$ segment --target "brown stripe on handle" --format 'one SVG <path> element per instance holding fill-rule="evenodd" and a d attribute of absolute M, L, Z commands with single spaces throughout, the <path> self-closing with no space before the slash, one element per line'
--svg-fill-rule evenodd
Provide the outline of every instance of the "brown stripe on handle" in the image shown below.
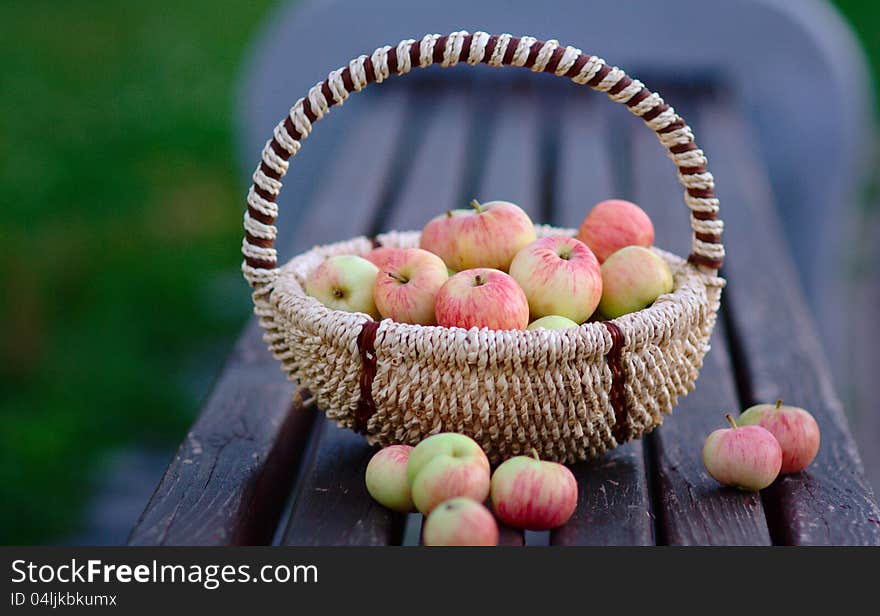
<path fill-rule="evenodd" d="M 537 41 L 531 45 L 528 56 L 526 62 L 524 66 L 526 68 L 532 68 L 534 65 L 537 57 L 544 45 L 544 41 Z"/>
<path fill-rule="evenodd" d="M 551 73 L 555 73 L 558 67 L 560 62 L 566 51 L 566 48 L 560 46 L 552 54 L 550 59 L 545 67 L 544 72 Z"/>
<path fill-rule="evenodd" d="M 723 264 L 723 259 L 715 259 L 694 253 L 691 253 L 687 259 L 690 264 L 701 265 L 713 269 L 720 269 Z"/>
<path fill-rule="evenodd" d="M 281 174 L 270 167 L 264 162 L 266 161 L 261 161 L 260 165 L 260 169 L 263 173 L 265 175 L 273 179 L 277 180 L 281 180 Z"/>
<path fill-rule="evenodd" d="M 294 125 L 289 113 L 284 122 L 284 127 L 289 136 L 295 140 L 300 141 L 303 139 L 303 135 L 298 131 Z"/>
<path fill-rule="evenodd" d="M 274 260 L 269 260 L 259 259 L 251 257 L 245 257 L 245 260 L 248 265 L 256 269 L 275 269 L 276 263 L 278 263 Z"/>
<path fill-rule="evenodd" d="M 360 389 L 360 396 L 355 410 L 354 423 L 354 429 L 362 433 L 366 432 L 369 420 L 376 413 L 376 406 L 372 394 L 372 385 L 377 370 L 375 349 L 374 345 L 379 323 L 371 320 L 365 322 L 357 339 L 357 343 L 361 361 L 362 368 L 359 381 Z"/>
<path fill-rule="evenodd" d="M 683 119 L 679 118 L 660 130 L 656 131 L 659 134 L 666 134 L 685 127 L 687 125 Z"/>
<path fill-rule="evenodd" d="M 312 103 L 310 98 L 306 97 L 302 104 L 304 114 L 311 123 L 317 122 L 318 116 L 316 112 L 312 110 Z"/>
<path fill-rule="evenodd" d="M 692 141 L 688 141 L 690 142 L 675 145 L 669 148 L 669 152 L 673 154 L 680 154 L 688 151 L 692 151 L 698 149 L 698 146 Z"/>
<path fill-rule="evenodd" d="M 627 76 L 625 76 L 615 84 L 608 92 L 609 95 L 616 95 L 632 84 L 632 79 Z"/>
<path fill-rule="evenodd" d="M 485 49 L 484 56 L 481 61 L 483 63 L 488 64 L 491 59 L 497 45 L 499 36 L 495 35 L 491 35 L 488 40 Z"/>
<path fill-rule="evenodd" d="M 410 62 L 412 67 L 420 67 L 420 57 L 421 39 L 413 44 L 410 48 L 409 52 L 410 58 Z"/>
<path fill-rule="evenodd" d="M 687 192 L 690 196 L 700 198 L 714 198 L 714 193 L 713 189 L 709 188 L 698 188 L 688 187 Z"/>
<path fill-rule="evenodd" d="M 448 38 L 447 36 L 441 36 L 436 39 L 433 51 L 433 61 L 435 64 L 439 64 L 443 62 L 445 51 L 445 49 Z"/>
<path fill-rule="evenodd" d="M 577 76 L 583 68 L 586 63 L 589 60 L 590 56 L 585 54 L 581 54 L 572 66 L 564 76 L 568 78 L 573 78 Z"/>
<path fill-rule="evenodd" d="M 668 104 L 662 103 L 651 109 L 640 117 L 645 121 L 650 121 L 652 120 L 662 113 L 666 111 L 670 108 Z"/>
<path fill-rule="evenodd" d="M 375 82 L 375 71 L 374 66 L 370 57 L 367 57 L 364 62 L 364 67 L 367 85 L 368 84 Z"/>
<path fill-rule="evenodd" d="M 351 72 L 349 67 L 345 67 L 341 73 L 340 76 L 343 82 L 344 87 L 347 92 L 352 92 L 354 89 L 354 83 L 351 76 Z"/>
<path fill-rule="evenodd" d="M 473 34 L 469 34 L 464 37 L 462 45 L 461 52 L 459 56 L 459 61 L 467 61 L 469 57 L 473 38 Z"/>
<path fill-rule="evenodd" d="M 334 96 L 329 84 L 329 80 L 324 80 L 321 85 L 321 93 L 331 106 L 336 104 Z"/>
<path fill-rule="evenodd" d="M 694 219 L 701 220 L 717 220 L 718 216 L 716 211 L 698 211 L 694 210 L 691 212 Z"/>
<path fill-rule="evenodd" d="M 721 239 L 719 234 L 709 233 L 695 232 L 695 237 L 699 240 L 706 243 L 720 243 Z"/>
<path fill-rule="evenodd" d="M 628 426 L 626 425 L 627 413 L 625 394 L 625 386 L 626 376 L 623 364 L 623 347 L 625 343 L 623 334 L 619 327 L 612 321 L 602 322 L 610 334 L 613 344 L 606 357 L 612 376 L 612 381 L 609 398 L 615 417 L 615 423 L 612 429 L 612 434 L 619 445 L 630 438 Z"/>
<path fill-rule="evenodd" d="M 275 218 L 271 216 L 265 214 L 261 212 L 249 204 L 248 205 L 248 212 L 251 218 L 256 220 L 264 224 L 269 225 L 274 224 Z"/>
<path fill-rule="evenodd" d="M 651 92 L 647 87 L 644 87 L 625 103 L 627 107 L 631 108 L 635 106 L 641 102 L 649 96 L 650 96 Z"/>
<path fill-rule="evenodd" d="M 274 240 L 266 238 L 261 238 L 254 236 L 249 232 L 246 231 L 245 236 L 247 243 L 251 245 L 266 248 L 272 248 L 274 244 Z"/>
<path fill-rule="evenodd" d="M 587 82 L 587 86 L 594 87 L 601 83 L 611 70 L 610 66 L 604 63 L 602 66 L 593 78 Z"/>
<path fill-rule="evenodd" d="M 682 175 L 693 175 L 707 172 L 706 171 L 706 165 L 699 165 L 701 166 L 688 167 L 686 166 L 678 167 L 679 171 Z"/>
<path fill-rule="evenodd" d="M 387 58 L 387 62 L 389 70 L 389 74 L 393 74 L 398 72 L 398 67 L 397 48 L 393 47 L 388 51 Z"/>
<path fill-rule="evenodd" d="M 512 61 L 520 41 L 520 37 L 511 37 L 509 41 L 504 55 L 502 60 L 502 64 L 509 65 Z"/>
<path fill-rule="evenodd" d="M 292 154 L 289 152 L 274 138 L 270 141 L 270 147 L 274 153 L 284 160 L 289 160 Z"/>
<path fill-rule="evenodd" d="M 272 194 L 255 184 L 254 185 L 254 189 L 255 193 L 265 200 L 273 203 L 276 199 L 277 195 Z"/>

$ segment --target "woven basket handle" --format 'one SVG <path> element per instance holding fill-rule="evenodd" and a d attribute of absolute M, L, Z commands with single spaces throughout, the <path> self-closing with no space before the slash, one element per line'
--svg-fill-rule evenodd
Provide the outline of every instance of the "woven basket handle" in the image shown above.
<path fill-rule="evenodd" d="M 613 101 L 623 103 L 655 132 L 677 168 L 679 181 L 685 187 L 684 200 L 691 212 L 692 250 L 688 260 L 707 274 L 716 275 L 725 255 L 721 239 L 723 223 L 718 217 L 719 202 L 714 195 L 714 178 L 707 169 L 707 158 L 695 143 L 692 129 L 659 95 L 648 90 L 642 83 L 627 76 L 621 69 L 607 65 L 602 59 L 572 47 L 562 47 L 555 39 L 544 42 L 526 36 L 492 35 L 482 32 L 472 34 L 462 31 L 445 35 L 427 35 L 419 41 L 403 40 L 395 47 L 380 47 L 370 56 L 361 55 L 311 88 L 306 98 L 300 98 L 274 130 L 273 138 L 266 143 L 247 198 L 247 210 L 244 217 L 243 274 L 251 286 L 259 288 L 271 283 L 277 275 L 277 254 L 274 246 L 277 230 L 274 224 L 278 211 L 276 199 L 282 187 L 281 179 L 287 171 L 290 158 L 295 155 L 315 122 L 327 114 L 332 106 L 343 103 L 352 91 L 359 91 L 372 82 L 380 83 L 394 74 L 402 75 L 414 68 L 439 64 L 444 67 L 460 63 L 524 67 L 536 72 L 551 73 L 608 94 Z"/>

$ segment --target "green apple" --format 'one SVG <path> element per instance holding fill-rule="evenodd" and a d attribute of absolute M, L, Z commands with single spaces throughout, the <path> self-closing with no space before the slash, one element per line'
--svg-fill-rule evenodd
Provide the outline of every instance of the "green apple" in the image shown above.
<path fill-rule="evenodd" d="M 656 254 L 647 248 L 639 246 L 627 246 L 610 255 L 601 266 L 602 280 L 602 296 L 598 306 L 599 310 L 605 317 L 614 318 L 642 309 L 650 305 L 661 295 L 673 291 L 673 277 L 669 266 Z"/>
<path fill-rule="evenodd" d="M 327 307 L 336 310 L 365 313 L 376 319 L 380 318 L 373 299 L 374 287 L 379 270 L 376 265 L 364 258 L 353 255 L 336 255 L 325 260 L 307 276 L 305 288 L 307 294 L 317 299 Z"/>
<path fill-rule="evenodd" d="M 392 445 L 382 449 L 373 456 L 367 466 L 365 477 L 365 481 L 368 492 L 377 502 L 393 510 L 404 513 L 413 511 L 414 507 L 412 501 L 410 488 L 406 475 L 406 466 L 413 447 L 406 445 Z"/>
<path fill-rule="evenodd" d="M 406 472 L 415 506 L 421 513 L 428 514 L 438 505 L 451 498 L 462 496 L 481 502 L 488 496 L 490 484 L 490 467 L 488 459 L 479 445 L 472 439 L 464 435 L 455 433 L 441 433 L 427 438 L 417 445 L 410 454 Z"/>
<path fill-rule="evenodd" d="M 535 320 L 526 328 L 529 330 L 536 330 L 540 329 L 553 330 L 573 328 L 578 327 L 578 323 L 566 317 L 557 315 L 548 315 Z"/>

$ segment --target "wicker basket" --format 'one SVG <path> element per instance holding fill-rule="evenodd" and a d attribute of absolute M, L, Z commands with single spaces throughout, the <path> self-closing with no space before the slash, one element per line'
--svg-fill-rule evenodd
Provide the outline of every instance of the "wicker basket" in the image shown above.
<path fill-rule="evenodd" d="M 253 288 L 253 300 L 269 347 L 290 377 L 312 392 L 321 408 L 342 426 L 363 432 L 372 443 L 413 443 L 440 431 L 462 432 L 476 439 L 494 462 L 535 448 L 543 458 L 569 462 L 590 458 L 653 429 L 694 386 L 714 325 L 724 280 L 716 275 L 724 256 L 713 178 L 688 126 L 662 99 L 619 69 L 577 49 L 526 37 L 457 32 L 447 36 L 429 35 L 418 41 L 408 40 L 355 59 L 313 87 L 306 98 L 298 100 L 266 144 L 246 202 L 243 273 Z M 607 322 L 590 322 L 569 330 L 499 331 L 408 325 L 385 320 L 378 323 L 363 314 L 330 310 L 303 292 L 305 276 L 328 255 L 347 253 L 364 255 L 376 245 L 364 237 L 316 248 L 278 268 L 274 240 L 280 179 L 315 122 L 366 84 L 434 64 L 450 66 L 460 63 L 518 66 L 555 74 L 606 93 L 613 100 L 624 104 L 656 133 L 678 169 L 693 228 L 693 251 L 687 260 L 656 250 L 673 269 L 674 291 L 657 299 L 651 307 Z M 418 246 L 418 232 L 393 232 L 377 237 L 375 243 L 392 246 Z M 573 231 L 537 226 L 538 235 Z"/>

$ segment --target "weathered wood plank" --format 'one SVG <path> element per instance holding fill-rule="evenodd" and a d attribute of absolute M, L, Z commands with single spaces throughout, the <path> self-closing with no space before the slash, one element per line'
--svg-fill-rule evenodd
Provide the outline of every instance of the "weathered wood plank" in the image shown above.
<path fill-rule="evenodd" d="M 816 460 L 805 472 L 781 478 L 762 494 L 774 543 L 802 545 L 817 544 L 880 544 L 880 510 L 865 479 L 862 464 L 831 381 L 830 372 L 797 281 L 794 265 L 784 246 L 781 223 L 776 214 L 772 194 L 760 166 L 761 158 L 751 139 L 749 126 L 736 111 L 720 99 L 701 106 L 699 133 L 702 144 L 711 155 L 712 170 L 718 180 L 718 192 L 722 205 L 721 215 L 725 222 L 725 243 L 729 250 L 724 269 L 729 282 L 723 302 L 729 318 L 744 404 L 781 398 L 812 411 L 821 429 L 822 443 Z"/>
<path fill-rule="evenodd" d="M 579 502 L 575 513 L 569 523 L 551 533 L 550 543 L 560 545 L 654 545 L 654 537 L 650 498 L 641 441 L 632 441 L 605 455 L 601 460 L 571 466 L 579 484 Z M 620 195 L 623 187 L 615 186 L 610 156 L 607 114 L 610 104 L 590 92 L 578 90 L 565 96 L 560 122 L 558 166 L 556 173 L 556 202 L 552 208 L 553 223 L 560 226 L 577 228 L 591 207 L 601 200 Z"/>
<path fill-rule="evenodd" d="M 373 450 L 361 435 L 337 427 L 334 422 L 325 419 L 316 423 L 310 442 L 310 453 L 296 482 L 287 529 L 281 542 L 288 545 L 381 545 L 399 542 L 402 518 L 379 505 L 368 496 L 363 482 L 364 470 Z M 375 94 L 363 112 L 367 118 L 351 131 L 348 144 L 339 150 L 337 158 L 323 180 L 310 209 L 305 213 L 293 244 L 301 249 L 310 245 L 336 241 L 365 233 L 373 226 L 388 181 L 399 177 L 402 152 L 399 148 L 409 103 L 406 90 L 389 89 Z"/>
<path fill-rule="evenodd" d="M 718 323 L 711 339 L 712 348 L 705 358 L 695 390 L 680 400 L 671 417 L 647 439 L 655 488 L 654 501 L 659 543 L 675 545 L 770 545 L 770 537 L 759 495 L 721 487 L 706 473 L 702 460 L 702 446 L 709 433 L 723 425 L 725 412 L 738 412 L 739 407 L 732 365 L 722 331 L 723 325 Z M 633 122 L 631 132 L 632 146 L 631 155 L 634 199 L 651 217 L 655 227 L 655 245 L 683 256 L 690 252 L 690 224 L 688 210 L 682 199 L 683 190 L 676 177 L 676 171 L 656 137 L 639 122 Z M 689 103 L 696 91 L 663 90 L 667 100 L 677 104 L 687 118 L 694 105 Z"/>
<path fill-rule="evenodd" d="M 261 331 L 252 319 L 228 360 L 199 417 L 193 425 L 131 534 L 128 542 L 133 545 L 205 545 L 264 544 L 269 542 L 283 507 L 286 487 L 290 485 L 314 416 L 313 409 L 303 408 L 301 397 L 291 401 L 295 386 L 286 381 L 262 340 Z"/>

